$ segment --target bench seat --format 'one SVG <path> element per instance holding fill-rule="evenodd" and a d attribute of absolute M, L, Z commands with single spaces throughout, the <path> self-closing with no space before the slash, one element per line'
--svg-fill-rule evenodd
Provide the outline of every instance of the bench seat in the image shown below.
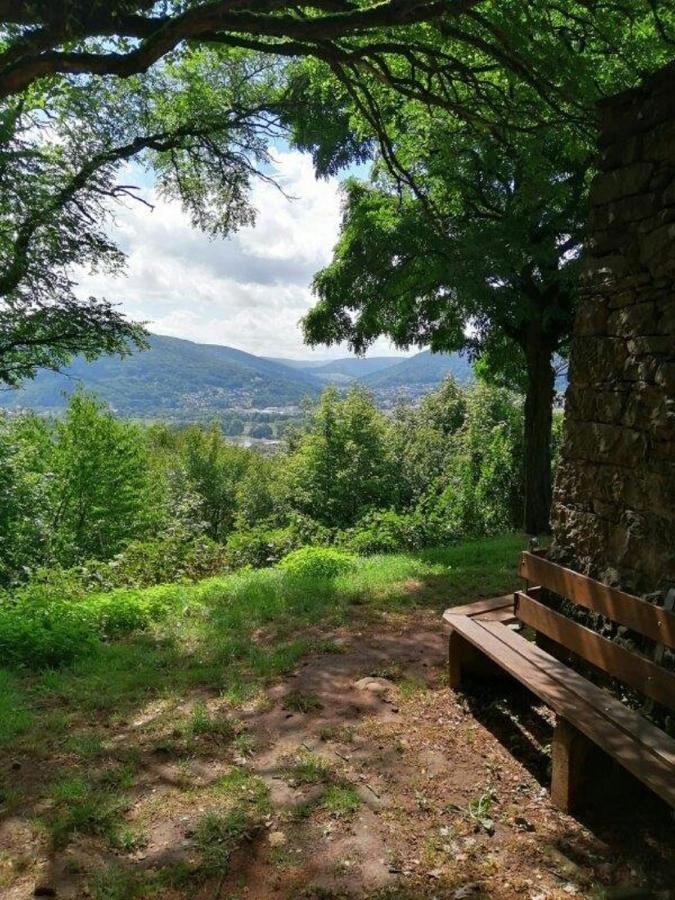
<path fill-rule="evenodd" d="M 512 595 L 447 610 L 443 618 L 450 626 L 450 687 L 459 687 L 463 669 L 471 669 L 478 653 L 514 677 L 556 712 L 559 718 L 553 743 L 552 801 L 566 811 L 572 806 L 582 768 L 583 736 L 613 757 L 630 772 L 675 808 L 675 741 L 638 713 L 627 707 L 606 690 L 594 684 L 535 644 L 514 632 L 513 627 L 518 621 L 514 611 L 514 599 Z"/>

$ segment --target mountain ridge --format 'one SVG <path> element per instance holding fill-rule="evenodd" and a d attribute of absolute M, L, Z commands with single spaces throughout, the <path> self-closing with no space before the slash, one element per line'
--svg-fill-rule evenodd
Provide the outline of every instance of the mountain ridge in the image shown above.
<path fill-rule="evenodd" d="M 391 395 L 397 391 L 418 393 L 432 388 L 448 374 L 456 374 L 458 380 L 465 381 L 468 363 L 455 354 L 432 355 L 427 351 L 408 357 L 349 357 L 332 360 L 308 360 L 309 366 L 298 365 L 301 361 L 257 356 L 225 345 L 205 344 L 171 336 L 151 334 L 149 338 L 150 349 L 122 358 L 105 356 L 89 362 L 77 357 L 61 374 L 44 370 L 17 390 L 0 391 L 0 409 L 32 408 L 41 413 L 57 413 L 65 407 L 68 395 L 79 385 L 94 392 L 116 412 L 134 418 L 198 421 L 225 413 L 298 408 L 306 399 L 314 400 L 329 383 L 344 387 L 360 384 L 373 391 L 377 401 L 379 393 Z"/>

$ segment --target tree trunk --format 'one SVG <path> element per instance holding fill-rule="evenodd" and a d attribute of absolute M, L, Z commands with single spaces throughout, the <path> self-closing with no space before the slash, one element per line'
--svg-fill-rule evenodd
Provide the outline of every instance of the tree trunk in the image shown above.
<path fill-rule="evenodd" d="M 537 329 L 528 339 L 526 349 L 527 371 L 527 385 L 524 414 L 525 460 L 525 505 L 524 528 L 528 534 L 535 535 L 548 533 L 552 495 L 551 448 L 552 408 L 554 393 L 555 375 L 552 363 L 553 351 L 547 341 L 543 340 Z"/>

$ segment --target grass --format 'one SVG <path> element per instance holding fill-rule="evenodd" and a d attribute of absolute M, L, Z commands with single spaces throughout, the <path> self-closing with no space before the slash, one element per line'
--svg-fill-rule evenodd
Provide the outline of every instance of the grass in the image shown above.
<path fill-rule="evenodd" d="M 302 713 L 306 713 L 319 710 L 323 707 L 318 697 L 312 694 L 305 694 L 301 692 L 295 691 L 286 695 L 283 702 L 283 707 L 288 710 Z"/>
<path fill-rule="evenodd" d="M 489 595 L 511 589 L 518 552 L 524 544 L 523 537 L 511 535 L 415 554 L 378 555 L 361 559 L 358 568 L 328 581 L 300 579 L 273 568 L 208 579 L 194 585 L 176 585 L 174 597 L 170 585 L 161 589 L 168 607 L 179 611 L 149 629 L 98 645 L 94 651 L 65 667 L 30 676 L 0 671 L 0 743 L 31 733 L 31 707 L 68 717 L 68 712 L 116 714 L 122 718 L 154 697 L 180 696 L 197 687 L 213 689 L 231 701 L 246 703 L 260 687 L 293 670 L 301 657 L 319 646 L 305 635 L 308 625 L 334 627 L 359 618 L 373 618 L 407 608 L 424 607 L 440 611 L 452 600 L 461 603 L 482 594 Z M 57 731 L 68 731 L 71 725 L 65 718 Z"/>
<path fill-rule="evenodd" d="M 51 793 L 52 807 L 46 816 L 44 823 L 53 847 L 59 850 L 67 845 L 74 834 L 97 835 L 103 838 L 112 846 L 116 845 L 118 832 L 127 803 L 117 784 L 105 785 L 95 785 L 80 776 L 66 778 L 54 784 Z"/>
<path fill-rule="evenodd" d="M 298 785 L 304 785 L 326 783 L 332 778 L 332 770 L 330 764 L 320 756 L 310 752 L 302 752 L 297 755 L 290 764 L 287 769 L 287 775 L 292 782 Z"/>
<path fill-rule="evenodd" d="M 9 742 L 15 737 L 28 729 L 32 721 L 33 716 L 28 706 L 23 692 L 18 677 L 8 671 L 0 669 L 0 747 Z"/>
<path fill-rule="evenodd" d="M 233 757 L 253 753 L 253 739 L 236 723 L 234 707 L 258 703 L 264 688 L 295 668 L 307 653 L 343 652 L 345 647 L 316 633 L 321 629 L 368 624 L 410 610 L 425 609 L 438 613 L 453 601 L 459 604 L 475 597 L 503 593 L 512 588 L 518 552 L 526 542 L 519 536 L 506 536 L 439 550 L 361 558 L 356 567 L 329 579 L 300 577 L 277 569 L 251 571 L 185 584 L 150 589 L 172 614 L 155 617 L 140 630 L 113 634 L 61 668 L 0 670 L 0 746 L 9 759 L 27 757 L 41 775 L 33 782 L 0 785 L 0 806 L 5 810 L 21 805 L 33 809 L 53 848 L 65 848 L 79 835 L 89 836 L 122 857 L 143 846 L 146 823 L 128 816 L 130 802 L 143 790 L 143 779 L 158 761 L 176 764 L 227 745 Z M 265 784 L 242 768 L 235 768 L 206 786 L 177 777 L 175 787 L 200 813 L 193 829 L 197 868 L 205 872 L 226 870 L 233 848 L 255 832 L 271 808 Z M 130 875 L 123 860 L 96 874 L 92 896 L 105 898 L 160 895 L 169 884 L 196 876 L 194 867 L 163 865 L 156 874 Z M 359 806 L 354 789 L 338 781 L 329 764 L 317 754 L 304 753 L 290 760 L 286 775 L 297 784 L 323 786 L 320 803 L 331 816 L 350 817 Z M 308 713 L 317 708 L 313 695 L 291 694 L 285 700 L 289 708 Z M 323 740 L 350 741 L 350 730 L 325 726 Z M 405 683 L 401 689 L 414 694 L 419 685 Z M 187 706 L 185 701 L 196 695 L 205 699 Z M 386 672 L 398 680 L 401 673 Z"/>
<path fill-rule="evenodd" d="M 327 788 L 323 798 L 323 807 L 333 816 L 337 818 L 351 818 L 358 810 L 361 802 L 357 792 L 351 785 L 345 784 L 331 784 Z"/>

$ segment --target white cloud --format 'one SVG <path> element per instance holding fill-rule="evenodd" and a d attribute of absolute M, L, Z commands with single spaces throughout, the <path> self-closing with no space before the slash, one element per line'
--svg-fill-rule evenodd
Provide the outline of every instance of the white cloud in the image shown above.
<path fill-rule="evenodd" d="M 125 276 L 118 277 L 87 273 L 79 278 L 80 294 L 103 296 L 119 302 L 130 317 L 146 321 L 152 331 L 202 342 L 225 344 L 261 355 L 328 357 L 345 354 L 344 348 L 320 348 L 312 352 L 303 345 L 298 322 L 314 301 L 309 286 L 314 273 L 328 262 L 339 230 L 339 188 L 336 180 L 315 181 L 310 158 L 295 151 L 276 152 L 274 162 L 274 176 L 291 200 L 273 185 L 260 181 L 253 188 L 253 203 L 258 212 L 256 224 L 225 240 L 211 240 L 193 227 L 178 203 L 159 199 L 151 188 L 143 194 L 154 206 L 152 210 L 138 202 L 119 211 L 114 237 L 129 257 Z M 396 353 L 388 342 L 379 341 L 372 353 Z"/>

